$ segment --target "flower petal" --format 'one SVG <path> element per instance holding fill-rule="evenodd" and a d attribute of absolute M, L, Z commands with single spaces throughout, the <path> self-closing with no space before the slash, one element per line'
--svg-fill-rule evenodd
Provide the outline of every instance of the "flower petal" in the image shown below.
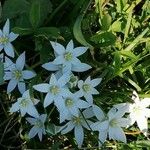
<path fill-rule="evenodd" d="M 56 65 L 59 65 L 64 63 L 65 61 L 63 56 L 61 54 L 60 56 L 56 57 L 52 63 Z"/>
<path fill-rule="evenodd" d="M 36 119 L 35 118 L 27 117 L 26 120 L 32 125 L 34 125 L 36 123 Z"/>
<path fill-rule="evenodd" d="M 77 105 L 78 108 L 86 108 L 90 107 L 90 104 L 82 100 L 78 100 L 76 105 Z"/>
<path fill-rule="evenodd" d="M 61 55 L 65 53 L 65 49 L 63 45 L 59 44 L 60 43 L 50 41 L 51 44 L 55 52 L 59 55 Z"/>
<path fill-rule="evenodd" d="M 23 94 L 26 90 L 26 86 L 24 82 L 25 81 L 20 81 L 22 82 L 18 82 L 18 88 L 21 94 Z"/>
<path fill-rule="evenodd" d="M 70 79 L 70 74 L 68 73 L 67 73 L 63 74 L 63 75 L 60 79 L 59 77 L 58 84 L 61 86 L 59 87 L 64 87 L 62 86 L 66 85 L 67 81 L 68 83 Z"/>
<path fill-rule="evenodd" d="M 4 45 L 4 50 L 7 55 L 14 58 L 14 49 L 11 43 L 8 43 Z"/>
<path fill-rule="evenodd" d="M 76 58 L 77 57 L 83 54 L 87 51 L 88 47 L 77 47 L 73 49 L 73 54 Z"/>
<path fill-rule="evenodd" d="M 19 35 L 20 34 L 16 34 L 12 32 L 9 34 L 9 41 L 11 42 L 15 40 Z"/>
<path fill-rule="evenodd" d="M 81 63 L 77 65 L 73 65 L 72 67 L 72 71 L 79 72 L 83 72 L 88 70 L 92 68 L 90 65 L 83 63 Z"/>
<path fill-rule="evenodd" d="M 16 61 L 16 65 L 17 69 L 22 70 L 24 68 L 25 62 L 25 52 L 23 52 L 17 59 Z"/>
<path fill-rule="evenodd" d="M 74 130 L 75 138 L 79 147 L 81 147 L 83 143 L 84 138 L 84 134 L 82 126 L 76 126 Z"/>
<path fill-rule="evenodd" d="M 143 107 L 147 107 L 150 106 L 150 98 L 143 98 L 145 99 L 141 100 L 141 104 Z"/>
<path fill-rule="evenodd" d="M 7 36 L 9 35 L 10 23 L 10 22 L 8 18 L 3 28 L 3 33 L 6 37 Z"/>
<path fill-rule="evenodd" d="M 34 125 L 29 132 L 29 138 L 31 138 L 35 137 L 38 132 L 38 130 Z"/>
<path fill-rule="evenodd" d="M 22 74 L 24 79 L 30 79 L 36 76 L 36 75 L 33 71 L 25 70 L 21 72 L 23 73 Z"/>
<path fill-rule="evenodd" d="M 66 47 L 66 52 L 71 51 L 73 50 L 74 46 L 73 40 L 70 40 Z"/>
<path fill-rule="evenodd" d="M 10 80 L 12 77 L 12 73 L 10 72 L 5 72 L 3 79 L 6 80 Z"/>
<path fill-rule="evenodd" d="M 54 74 L 52 74 L 50 78 L 49 84 L 52 85 L 56 85 L 58 82 Z"/>
<path fill-rule="evenodd" d="M 73 123 L 71 121 L 69 122 L 65 125 L 64 129 L 62 129 L 61 133 L 64 134 L 65 134 L 72 130 L 74 127 Z"/>
<path fill-rule="evenodd" d="M 55 71 L 59 70 L 59 65 L 54 64 L 51 62 L 47 63 L 46 63 L 42 65 L 43 68 L 49 71 Z"/>
<path fill-rule="evenodd" d="M 7 93 L 8 93 L 12 92 L 15 88 L 17 84 L 17 81 L 12 79 L 11 79 L 8 84 L 7 89 Z"/>
<path fill-rule="evenodd" d="M 43 84 L 34 85 L 33 88 L 38 91 L 45 93 L 47 93 L 49 91 L 50 85 L 46 83 L 41 83 Z"/>
<path fill-rule="evenodd" d="M 10 112 L 15 112 L 19 110 L 19 105 L 17 101 L 16 103 L 14 103 L 10 109 Z"/>
<path fill-rule="evenodd" d="M 107 131 L 108 130 L 99 132 L 99 139 L 102 143 L 99 142 L 99 146 L 100 145 L 106 141 L 107 137 Z"/>
<path fill-rule="evenodd" d="M 97 87 L 98 83 L 99 85 L 102 80 L 102 78 L 98 78 L 91 80 L 90 84 L 91 82 L 91 86 L 95 87 L 96 85 Z"/>
<path fill-rule="evenodd" d="M 44 107 L 46 107 L 50 105 L 53 101 L 53 99 L 54 97 L 49 93 L 48 92 L 44 100 Z"/>
<path fill-rule="evenodd" d="M 29 107 L 28 106 L 28 110 L 27 113 L 33 117 L 38 118 L 39 116 L 39 115 L 35 107 L 33 105 Z"/>

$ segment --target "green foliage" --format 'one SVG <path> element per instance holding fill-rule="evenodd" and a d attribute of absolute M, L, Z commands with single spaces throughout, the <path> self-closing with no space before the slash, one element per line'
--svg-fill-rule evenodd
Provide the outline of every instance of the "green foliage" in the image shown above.
<path fill-rule="evenodd" d="M 30 81 L 30 87 L 38 81 L 46 80 L 46 82 L 49 78 L 47 71 L 41 69 L 41 65 L 53 59 L 54 58 L 54 54 L 50 45 L 49 40 L 57 41 L 65 45 L 70 39 L 74 40 L 75 46 L 79 44 L 89 47 L 89 51 L 84 55 L 80 59 L 94 67 L 85 73 L 80 74 L 81 79 L 86 79 L 90 74 L 91 78 L 98 77 L 103 77 L 102 83 L 98 88 L 100 95 L 94 97 L 94 101 L 97 105 L 102 107 L 106 113 L 114 104 L 126 102 L 130 101 L 131 94 L 133 90 L 138 90 L 140 97 L 150 97 L 150 12 L 150 0 L 118 0 L 114 1 L 98 0 L 62 0 L 5 0 L 2 4 L 2 12 L 0 16 L 1 26 L 3 25 L 5 20 L 9 18 L 11 22 L 11 31 L 20 35 L 18 39 L 14 43 L 18 54 L 26 50 L 27 60 L 33 70 L 34 68 L 38 75 L 34 80 Z M 0 108 L 2 108 L 0 115 L 0 147 L 3 146 L 3 149 L 9 149 L 17 146 L 21 149 L 36 148 L 49 148 L 54 149 L 65 148 L 77 148 L 75 141 L 69 133 L 67 136 L 61 136 L 57 134 L 59 129 L 58 122 L 58 115 L 56 110 L 52 110 L 52 120 L 49 118 L 51 124 L 47 126 L 46 131 L 49 136 L 45 136 L 44 141 L 40 143 L 37 138 L 29 142 L 27 135 L 28 127 L 27 127 L 24 119 L 20 119 L 19 115 L 10 115 L 9 108 L 12 103 L 18 97 L 19 93 L 15 92 L 12 95 L 6 96 L 6 86 L 3 81 L 4 71 L 4 65 L 1 61 L 0 66 Z M 135 134 L 130 131 L 126 130 L 128 140 L 127 144 L 112 142 L 106 142 L 103 149 L 118 149 L 122 150 L 127 149 L 132 150 L 149 149 L 150 143 L 141 133 Z M 93 147 L 98 147 L 97 142 L 93 135 L 86 133 L 86 140 L 83 146 L 90 149 Z M 42 101 L 43 99 L 43 94 L 39 95 L 35 95 Z M 135 125 L 133 130 L 138 132 L 137 126 Z"/>

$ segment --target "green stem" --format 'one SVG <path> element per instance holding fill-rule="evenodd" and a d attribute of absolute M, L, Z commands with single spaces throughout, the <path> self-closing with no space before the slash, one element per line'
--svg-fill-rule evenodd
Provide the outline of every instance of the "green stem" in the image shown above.
<path fill-rule="evenodd" d="M 61 8 L 65 5 L 68 0 L 64 0 L 53 12 L 48 19 L 45 24 L 48 24 L 53 18 Z"/>

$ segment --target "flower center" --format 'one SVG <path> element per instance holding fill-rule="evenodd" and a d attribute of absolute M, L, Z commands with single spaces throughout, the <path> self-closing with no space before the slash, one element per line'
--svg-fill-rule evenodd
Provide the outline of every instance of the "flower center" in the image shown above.
<path fill-rule="evenodd" d="M 52 94 L 57 95 L 59 92 L 59 87 L 54 85 L 50 87 L 50 91 Z"/>
<path fill-rule="evenodd" d="M 133 108 L 133 112 L 137 114 L 138 116 L 141 112 L 141 110 L 140 106 L 136 106 Z"/>
<path fill-rule="evenodd" d="M 38 128 L 42 128 L 43 126 L 43 122 L 41 120 L 37 120 L 35 123 L 35 126 Z"/>
<path fill-rule="evenodd" d="M 72 53 L 68 52 L 66 52 L 64 56 L 64 57 L 66 61 L 70 61 L 71 60 L 73 56 L 72 57 Z"/>
<path fill-rule="evenodd" d="M 22 77 L 22 72 L 19 70 L 14 70 L 13 73 L 13 77 L 18 80 Z"/>
<path fill-rule="evenodd" d="M 116 119 L 112 119 L 109 124 L 110 124 L 110 126 L 114 127 L 118 125 L 118 123 Z"/>
<path fill-rule="evenodd" d="M 90 85 L 88 84 L 84 84 L 82 87 L 82 88 L 85 92 L 89 92 L 90 90 Z"/>
<path fill-rule="evenodd" d="M 26 107 L 30 104 L 29 103 L 28 99 L 22 99 L 20 103 L 20 106 L 25 108 Z"/>
<path fill-rule="evenodd" d="M 65 103 L 67 107 L 71 107 L 74 103 L 74 102 L 71 98 L 67 98 L 65 101 Z"/>
<path fill-rule="evenodd" d="M 9 42 L 9 41 L 8 37 L 2 37 L 1 36 L 0 41 L 1 44 L 5 44 Z"/>
<path fill-rule="evenodd" d="M 73 118 L 73 122 L 78 125 L 81 124 L 82 120 L 81 116 L 77 117 L 75 117 Z"/>

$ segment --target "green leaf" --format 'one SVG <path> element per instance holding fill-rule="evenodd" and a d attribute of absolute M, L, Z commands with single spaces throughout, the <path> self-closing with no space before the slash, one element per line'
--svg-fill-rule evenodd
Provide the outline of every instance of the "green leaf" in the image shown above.
<path fill-rule="evenodd" d="M 30 21 L 33 27 L 36 28 L 40 26 L 41 24 L 42 26 L 43 21 L 46 19 L 48 14 L 52 12 L 52 5 L 50 1 L 48 0 L 31 0 L 31 4 L 30 15 Z"/>
<path fill-rule="evenodd" d="M 127 0 L 116 0 L 117 8 L 116 6 L 117 12 L 121 13 L 127 2 Z"/>
<path fill-rule="evenodd" d="M 110 15 L 109 14 L 105 14 L 102 19 L 101 22 L 102 26 L 102 30 L 103 30 L 107 31 L 109 28 L 111 24 L 112 19 Z"/>
<path fill-rule="evenodd" d="M 92 51 L 94 48 L 94 47 L 86 41 L 84 37 L 82 32 L 81 25 L 83 18 L 85 14 L 86 13 L 82 13 L 82 14 L 78 16 L 73 27 L 73 33 L 77 41 L 81 43 L 83 45 L 89 47 Z M 89 3 L 84 6 L 84 7 L 86 6 L 87 8 Z M 82 10 L 87 9 L 85 8 Z"/>
<path fill-rule="evenodd" d="M 150 141 L 148 140 L 143 140 L 139 141 L 136 141 L 136 144 L 141 146 L 144 147 L 148 147 L 146 148 L 150 147 Z"/>
<path fill-rule="evenodd" d="M 114 22 L 111 26 L 111 30 L 114 32 L 124 32 L 125 24 L 124 22 L 118 20 Z"/>
<path fill-rule="evenodd" d="M 44 37 L 45 36 L 47 38 L 51 38 L 56 39 L 60 38 L 60 30 L 58 28 L 54 27 L 44 27 L 40 28 L 34 33 L 38 36 L 43 36 Z"/>
<path fill-rule="evenodd" d="M 3 62 L 0 62 L 0 84 L 1 86 L 4 82 L 4 78 L 3 80 L 4 74 L 4 66 Z"/>
<path fill-rule="evenodd" d="M 30 15 L 30 21 L 33 27 L 33 28 L 37 28 L 39 25 L 41 17 L 41 7 L 40 9 L 41 5 L 40 7 L 40 1 L 35 0 L 32 4 L 31 6 Z"/>
<path fill-rule="evenodd" d="M 120 55 L 119 52 L 115 52 L 114 59 L 114 64 L 115 70 L 119 71 L 118 70 L 120 69 L 121 65 Z"/>
<path fill-rule="evenodd" d="M 18 34 L 21 35 L 28 35 L 33 33 L 33 30 L 29 28 L 24 28 L 18 27 L 14 27 L 12 30 L 13 32 Z"/>
<path fill-rule="evenodd" d="M 116 36 L 111 32 L 100 32 L 95 35 L 91 37 L 91 41 L 92 41 L 97 44 L 99 44 L 99 45 L 104 47 L 107 46 L 114 45 L 116 41 Z"/>
<path fill-rule="evenodd" d="M 25 0 L 6 0 L 3 6 L 2 15 L 3 20 L 6 20 L 7 18 L 11 19 L 12 18 L 17 17 L 17 15 L 20 15 L 20 17 L 23 13 L 28 12 L 30 4 L 29 6 L 29 3 Z"/>
<path fill-rule="evenodd" d="M 55 135 L 60 132 L 62 127 L 61 126 L 57 126 L 53 124 L 49 124 L 46 129 L 46 132 L 51 135 Z"/>

